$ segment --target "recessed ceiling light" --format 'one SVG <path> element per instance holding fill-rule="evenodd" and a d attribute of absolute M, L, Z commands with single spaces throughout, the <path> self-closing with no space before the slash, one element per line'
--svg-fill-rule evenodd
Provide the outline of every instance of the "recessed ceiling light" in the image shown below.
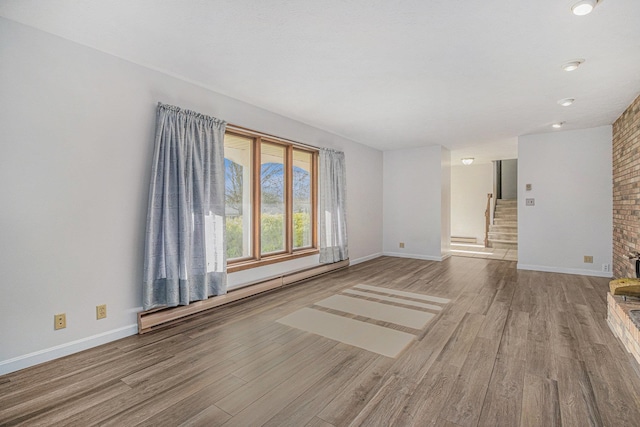
<path fill-rule="evenodd" d="M 475 158 L 462 158 L 461 160 L 464 165 L 471 165 L 473 163 L 474 159 Z"/>
<path fill-rule="evenodd" d="M 564 124 L 566 122 L 556 122 L 558 123 L 553 123 L 552 126 L 553 128 L 557 129 L 561 128 Z"/>
<path fill-rule="evenodd" d="M 573 13 L 578 16 L 583 16 L 588 14 L 592 12 L 598 2 L 595 0 L 583 0 L 574 4 L 571 9 Z"/>
<path fill-rule="evenodd" d="M 578 60 L 573 60 L 566 63 L 561 66 L 561 68 L 565 71 L 572 71 L 577 69 L 581 64 L 585 62 L 585 60 L 583 59 L 576 59 Z"/>
<path fill-rule="evenodd" d="M 576 99 L 570 98 L 565 98 L 560 100 L 556 102 L 562 106 L 569 106 L 573 104 L 575 100 Z"/>

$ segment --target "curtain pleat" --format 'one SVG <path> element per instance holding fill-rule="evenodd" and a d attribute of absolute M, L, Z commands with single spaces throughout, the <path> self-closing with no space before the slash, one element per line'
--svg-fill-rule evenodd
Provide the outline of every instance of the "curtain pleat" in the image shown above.
<path fill-rule="evenodd" d="M 320 237 L 320 263 L 332 263 L 348 259 L 347 229 L 346 218 L 346 180 L 345 157 L 343 152 L 326 149 L 320 149 L 319 189 L 320 201 L 319 205 L 320 215 L 319 233 Z"/>
<path fill-rule="evenodd" d="M 226 125 L 224 121 L 169 105 L 159 104 L 157 110 L 155 145 L 147 220 L 143 288 L 143 306 L 145 310 L 161 306 L 187 305 L 191 302 L 226 293 L 226 282 L 224 170 L 224 134 Z"/>

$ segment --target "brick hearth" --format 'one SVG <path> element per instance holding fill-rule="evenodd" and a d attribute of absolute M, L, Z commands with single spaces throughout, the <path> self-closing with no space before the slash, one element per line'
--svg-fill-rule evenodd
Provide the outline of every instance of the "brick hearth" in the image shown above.
<path fill-rule="evenodd" d="M 613 332 L 621 341 L 627 350 L 632 354 L 636 361 L 640 364 L 640 331 L 630 318 L 629 311 L 640 309 L 640 302 L 625 302 L 621 296 L 613 296 L 609 292 L 607 296 L 608 304 L 608 316 L 607 320 L 610 328 Z"/>

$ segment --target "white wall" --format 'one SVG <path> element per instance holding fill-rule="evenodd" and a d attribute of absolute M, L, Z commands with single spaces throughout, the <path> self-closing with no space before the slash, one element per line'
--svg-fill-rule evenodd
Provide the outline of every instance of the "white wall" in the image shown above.
<path fill-rule="evenodd" d="M 493 163 L 488 164 L 456 165 L 452 167 L 451 180 L 451 235 L 462 237 L 475 237 L 478 243 L 484 243 L 485 223 L 485 214 L 487 199 L 487 194 L 492 193 L 493 185 Z"/>
<path fill-rule="evenodd" d="M 517 179 L 517 175 L 518 163 L 517 159 L 509 159 L 507 160 L 502 160 L 501 165 L 501 173 L 502 177 L 501 196 L 502 199 L 518 199 L 517 185 L 518 185 Z"/>
<path fill-rule="evenodd" d="M 350 255 L 353 262 L 379 255 L 382 248 L 382 152 L 207 90 L 187 82 L 0 18 L 0 201 L 2 295 L 0 299 L 0 374 L 137 332 L 136 314 L 141 308 L 141 285 L 145 224 L 157 101 L 165 102 L 221 118 L 229 122 L 306 143 L 344 150 L 347 160 L 348 210 Z M 285 271 L 317 263 L 317 256 L 232 274 L 228 281 L 234 286 Z M 67 313 L 67 329 L 53 331 L 53 314 Z M 108 304 L 108 318 L 95 321 L 95 305 Z"/>
<path fill-rule="evenodd" d="M 384 224 L 383 253 L 389 255 L 434 260 L 441 260 L 444 254 L 442 244 L 443 226 L 448 233 L 448 214 L 443 222 L 443 211 L 448 212 L 449 207 L 445 205 L 449 196 L 443 197 L 443 186 L 448 187 L 448 182 L 444 182 L 449 165 L 443 165 L 443 159 L 449 152 L 440 146 L 424 147 L 384 152 L 383 181 L 384 205 Z M 405 244 L 404 248 L 398 247 L 401 242 Z"/>
<path fill-rule="evenodd" d="M 536 270 L 610 277 L 611 273 L 602 273 L 602 264 L 612 264 L 612 129 L 610 125 L 591 129 L 523 136 L 519 138 L 518 148 L 519 158 L 518 243 L 518 268 Z M 535 198 L 535 206 L 525 206 L 525 198 Z M 593 256 L 593 264 L 583 263 L 584 255 Z M 526 184 L 532 184 L 532 191 L 525 191 Z"/>

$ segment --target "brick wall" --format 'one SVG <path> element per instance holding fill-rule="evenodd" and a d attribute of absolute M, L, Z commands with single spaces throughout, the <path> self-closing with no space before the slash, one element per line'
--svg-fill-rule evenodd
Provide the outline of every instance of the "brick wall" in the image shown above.
<path fill-rule="evenodd" d="M 635 277 L 635 266 L 624 256 L 633 251 L 640 251 L 640 95 L 613 124 L 613 273 L 615 277 Z"/>

